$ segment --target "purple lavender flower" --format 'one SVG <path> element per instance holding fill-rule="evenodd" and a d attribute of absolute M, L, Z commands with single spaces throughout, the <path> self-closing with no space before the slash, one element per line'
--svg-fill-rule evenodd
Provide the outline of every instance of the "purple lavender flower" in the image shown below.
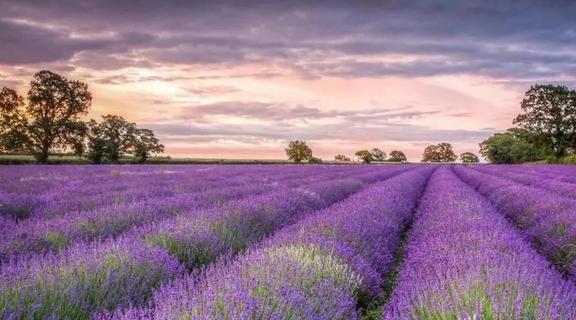
<path fill-rule="evenodd" d="M 27 260 L 22 260 L 4 265 L 0 274 L 0 318 L 5 319 L 20 319 L 24 318 L 39 319 L 87 319 L 92 312 L 107 310 L 134 305 L 142 304 L 158 285 L 183 273 L 184 269 L 176 260 L 161 249 L 148 247 L 135 239 L 122 238 L 102 243 L 79 244 L 59 254 L 52 254 Z"/>
<path fill-rule="evenodd" d="M 576 199 L 562 196 L 554 192 L 513 182 L 493 175 L 483 174 L 475 170 L 457 167 L 455 171 L 465 182 L 474 187 L 494 204 L 499 211 L 512 221 L 532 242 L 533 246 L 550 260 L 557 268 L 571 276 L 574 281 L 576 277 Z"/>
<path fill-rule="evenodd" d="M 270 239 L 251 249 L 237 260 L 231 261 L 224 260 L 201 272 L 175 282 L 155 292 L 154 309 L 132 309 L 114 314 L 107 314 L 104 318 L 122 317 L 126 319 L 146 318 L 161 319 L 189 318 L 194 319 L 287 319 L 322 319 L 355 318 L 359 315 L 356 308 L 360 299 L 372 299 L 378 294 L 382 275 L 389 267 L 403 227 L 410 221 L 414 207 L 423 190 L 431 169 L 427 168 L 405 173 L 384 182 L 378 183 L 283 230 Z"/>
<path fill-rule="evenodd" d="M 399 281 L 391 299 L 384 308 L 384 319 L 576 319 L 576 286 L 566 280 L 548 264 L 488 202 L 468 187 L 446 168 L 441 168 L 433 176 L 418 212 L 416 221 L 410 232 L 405 259 L 400 270 Z"/>

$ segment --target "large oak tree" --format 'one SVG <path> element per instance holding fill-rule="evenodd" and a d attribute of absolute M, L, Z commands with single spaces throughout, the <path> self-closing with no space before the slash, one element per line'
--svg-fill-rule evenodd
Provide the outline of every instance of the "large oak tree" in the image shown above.
<path fill-rule="evenodd" d="M 92 96 L 88 89 L 87 84 L 79 81 L 69 80 L 58 74 L 44 70 L 35 74 L 31 82 L 27 97 L 27 102 L 12 89 L 4 88 L 0 92 L 0 133 L 2 137 L 2 144 L 5 149 L 12 150 L 22 149 L 34 155 L 38 162 L 46 163 L 49 155 L 54 149 L 65 146 L 71 139 L 71 135 L 76 134 L 77 125 L 80 117 L 87 114 L 92 102 Z"/>

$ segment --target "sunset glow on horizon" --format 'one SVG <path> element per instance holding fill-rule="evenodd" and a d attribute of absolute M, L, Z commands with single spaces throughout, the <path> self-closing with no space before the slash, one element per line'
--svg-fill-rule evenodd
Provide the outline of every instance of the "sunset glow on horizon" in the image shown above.
<path fill-rule="evenodd" d="M 165 153 L 173 157 L 285 159 L 284 148 L 290 139 L 306 140 L 318 158 L 331 159 L 338 153 L 353 157 L 356 150 L 376 147 L 388 152 L 395 149 L 403 150 L 411 161 L 418 161 L 425 146 L 431 143 L 451 142 L 457 154 L 467 151 L 478 153 L 478 143 L 492 134 L 511 127 L 524 93 L 534 83 L 558 83 L 572 86 L 576 84 L 576 45 L 575 3 L 568 1 L 525 1 L 523 5 L 510 1 L 474 1 L 459 4 L 449 1 L 392 1 L 326 2 L 194 1 L 93 1 L 85 0 L 43 1 L 26 0 L 0 2 L 0 85 L 14 88 L 24 95 L 34 72 L 47 68 L 71 79 L 86 81 L 95 98 L 88 118 L 114 113 L 153 130 L 166 147 Z"/>

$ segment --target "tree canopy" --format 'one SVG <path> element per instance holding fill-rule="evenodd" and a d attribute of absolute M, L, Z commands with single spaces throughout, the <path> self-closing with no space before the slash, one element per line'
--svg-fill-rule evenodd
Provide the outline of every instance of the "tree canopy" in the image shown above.
<path fill-rule="evenodd" d="M 288 146 L 285 150 L 287 156 L 289 160 L 294 160 L 297 164 L 304 160 L 309 160 L 312 156 L 312 152 L 311 148 L 307 145 L 305 141 L 299 140 L 290 141 Z"/>
<path fill-rule="evenodd" d="M 405 154 L 401 151 L 397 150 L 394 150 L 390 152 L 388 159 L 388 161 L 393 162 L 406 162 L 407 160 L 407 158 Z"/>
<path fill-rule="evenodd" d="M 480 143 L 480 154 L 492 163 L 501 164 L 507 164 L 520 163 L 540 160 L 546 157 L 546 153 L 545 149 L 537 147 L 529 143 L 522 137 L 509 130 L 508 132 L 495 134 Z"/>
<path fill-rule="evenodd" d="M 479 163 L 479 158 L 473 153 L 469 152 L 465 152 L 459 155 L 461 161 L 466 164 Z"/>
<path fill-rule="evenodd" d="M 385 161 L 386 159 L 386 153 L 378 148 L 372 148 L 370 151 L 372 159 L 372 161 L 379 161 L 377 162 Z"/>
<path fill-rule="evenodd" d="M 163 153 L 164 147 L 155 136 L 152 130 L 148 129 L 138 128 L 135 123 L 127 121 L 123 117 L 115 115 L 102 115 L 103 121 L 99 123 L 92 119 L 88 124 L 88 132 L 87 136 L 88 142 L 88 156 L 94 163 L 109 162 L 116 162 L 125 154 L 132 154 L 137 157 L 139 162 L 145 162 L 152 153 Z"/>
<path fill-rule="evenodd" d="M 360 150 L 356 152 L 355 155 L 356 156 L 365 163 L 371 163 L 373 159 L 372 157 L 372 153 L 370 151 L 366 150 Z"/>
<path fill-rule="evenodd" d="M 350 158 L 344 155 L 340 154 L 339 154 L 335 156 L 335 161 L 346 162 L 350 162 L 351 160 Z"/>
<path fill-rule="evenodd" d="M 366 149 L 360 150 L 355 153 L 355 157 L 356 156 L 365 163 L 377 162 L 381 162 L 386 161 L 386 153 L 380 149 L 378 148 L 373 148 L 369 150 Z"/>
<path fill-rule="evenodd" d="M 526 132 L 530 137 L 531 142 L 541 147 L 544 145 L 549 146 L 555 156 L 560 157 L 566 155 L 567 149 L 576 147 L 576 91 L 568 89 L 566 86 L 554 85 L 542 85 L 536 84 L 527 91 L 521 105 L 522 112 L 514 119 L 513 123 Z"/>
<path fill-rule="evenodd" d="M 450 143 L 443 142 L 435 145 L 430 145 L 425 148 L 423 155 L 422 162 L 453 162 L 458 158 L 454 152 Z"/>
<path fill-rule="evenodd" d="M 92 102 L 92 96 L 88 89 L 87 84 L 79 81 L 69 80 L 62 76 L 47 70 L 43 70 L 35 74 L 31 82 L 27 97 L 27 102 L 12 89 L 4 88 L 0 92 L 1 109 L 0 114 L 4 147 L 11 149 L 23 149 L 34 155 L 39 162 L 43 163 L 47 162 L 49 153 L 55 149 L 66 146 L 70 134 L 80 117 L 87 114 Z"/>
<path fill-rule="evenodd" d="M 105 115 L 101 123 L 91 120 L 85 123 L 81 118 L 87 114 L 92 102 L 92 96 L 86 83 L 67 79 L 63 76 L 44 69 L 34 75 L 26 100 L 13 89 L 3 87 L 0 93 L 0 152 L 15 151 L 27 152 L 35 156 L 38 162 L 46 163 L 50 153 L 56 150 L 72 150 L 76 156 L 82 156 L 87 152 L 88 158 L 97 163 L 105 161 L 117 162 L 124 153 L 134 154 L 142 163 L 153 153 L 162 153 L 164 147 L 149 129 L 137 128 L 136 124 L 116 115 Z"/>

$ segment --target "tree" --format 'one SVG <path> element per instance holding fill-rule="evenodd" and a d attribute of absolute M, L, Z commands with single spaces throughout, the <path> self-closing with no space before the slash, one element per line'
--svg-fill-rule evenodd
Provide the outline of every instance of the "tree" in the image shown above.
<path fill-rule="evenodd" d="M 351 160 L 350 158 L 344 155 L 340 154 L 339 154 L 335 156 L 335 161 L 346 162 L 350 162 Z"/>
<path fill-rule="evenodd" d="M 463 163 L 469 164 L 472 163 L 479 163 L 479 159 L 478 158 L 474 153 L 469 152 L 465 152 L 460 155 L 460 158 L 462 162 Z"/>
<path fill-rule="evenodd" d="M 540 160 L 546 157 L 547 151 L 545 147 L 538 147 L 524 140 L 522 137 L 515 134 L 516 131 L 510 130 L 504 133 L 497 133 L 480 143 L 480 154 L 492 163 L 502 164 L 503 163 L 520 163 Z"/>
<path fill-rule="evenodd" d="M 14 90 L 4 87 L 0 92 L 0 153 L 18 148 L 24 140 L 22 135 L 25 128 L 23 125 L 26 120 L 22 111 L 24 106 L 24 99 Z"/>
<path fill-rule="evenodd" d="M 370 150 L 370 152 L 372 156 L 372 160 L 375 161 L 385 161 L 386 157 L 386 153 L 383 151 L 377 148 L 374 148 Z"/>
<path fill-rule="evenodd" d="M 88 89 L 87 84 L 79 81 L 71 81 L 60 75 L 49 71 L 43 70 L 34 75 L 27 98 L 27 104 L 23 104 L 23 98 L 17 95 L 13 89 L 2 88 L 0 101 L 6 102 L 0 111 L 0 115 L 2 126 L 10 125 L 9 132 L 3 134 L 3 141 L 10 141 L 10 148 L 22 148 L 33 154 L 39 163 L 47 163 L 49 153 L 56 148 L 65 147 L 70 131 L 71 123 L 77 121 L 83 115 L 87 114 L 92 102 L 92 96 Z"/>
<path fill-rule="evenodd" d="M 561 157 L 565 155 L 568 148 L 574 148 L 576 145 L 576 90 L 569 90 L 566 86 L 544 85 L 540 85 L 536 84 L 527 91 L 521 105 L 522 112 L 514 119 L 513 123 L 529 134 L 534 136 L 533 140 L 538 141 L 540 147 L 544 144 L 550 147 L 556 157 Z"/>
<path fill-rule="evenodd" d="M 389 156 L 388 161 L 393 162 L 406 162 L 407 160 L 407 158 L 403 152 L 398 150 L 394 150 L 390 152 Z"/>
<path fill-rule="evenodd" d="M 314 164 L 319 164 L 323 162 L 321 158 L 319 158 L 312 156 L 308 161 L 309 163 Z"/>
<path fill-rule="evenodd" d="M 289 160 L 292 160 L 299 164 L 303 160 L 309 160 L 312 156 L 312 150 L 307 145 L 305 141 L 299 140 L 294 140 L 289 142 L 289 146 L 285 150 Z"/>
<path fill-rule="evenodd" d="M 363 162 L 368 164 L 369 163 L 372 161 L 372 154 L 370 151 L 366 150 L 360 150 L 356 152 L 355 155 L 356 156 L 363 161 Z"/>
<path fill-rule="evenodd" d="M 138 162 L 142 163 L 146 161 L 149 157 L 151 153 L 163 153 L 164 149 L 164 145 L 160 144 L 158 138 L 156 138 L 152 130 L 148 129 L 136 129 L 133 139 L 132 146 L 134 155 L 138 158 Z"/>
<path fill-rule="evenodd" d="M 100 152 L 104 154 L 97 156 L 93 156 L 94 159 L 98 158 L 112 162 L 117 162 L 123 154 L 128 153 L 134 144 L 135 139 L 135 135 L 137 131 L 136 124 L 131 122 L 126 121 L 123 117 L 116 115 L 102 115 L 103 122 L 98 123 L 92 119 L 89 123 L 90 130 L 89 141 L 90 154 L 94 155 Z"/>
<path fill-rule="evenodd" d="M 87 137 L 88 140 L 87 145 L 88 154 L 87 155 L 89 160 L 97 164 L 102 163 L 106 158 L 106 139 L 100 126 L 95 120 L 91 119 L 87 125 L 88 130 Z"/>
<path fill-rule="evenodd" d="M 422 162 L 454 162 L 457 158 L 457 157 L 452 148 L 451 144 L 447 143 L 440 143 L 436 145 L 430 145 L 426 147 L 424 151 L 423 156 Z"/>
<path fill-rule="evenodd" d="M 68 125 L 68 134 L 65 139 L 67 145 L 73 152 L 75 156 L 82 157 L 84 154 L 86 149 L 85 145 L 85 141 L 88 135 L 88 126 L 86 122 L 80 121 L 71 121 Z"/>

